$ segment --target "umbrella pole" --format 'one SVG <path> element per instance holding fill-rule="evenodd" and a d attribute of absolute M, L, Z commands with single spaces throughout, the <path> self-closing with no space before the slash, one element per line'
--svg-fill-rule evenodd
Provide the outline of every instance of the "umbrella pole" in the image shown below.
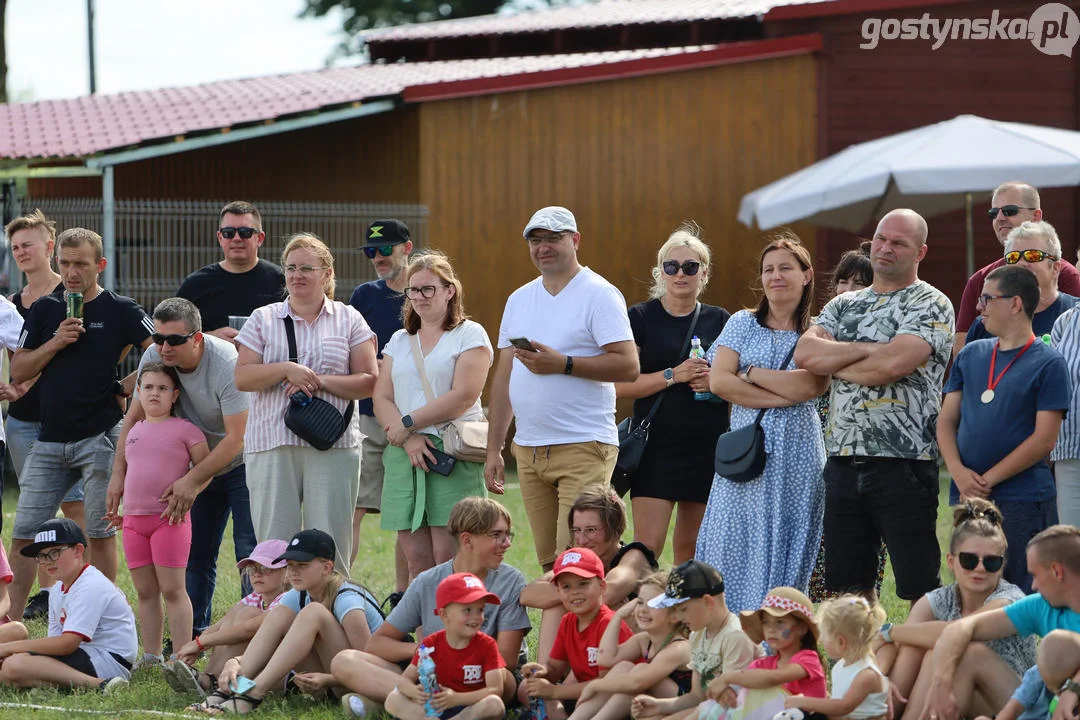
<path fill-rule="evenodd" d="M 974 247 L 974 237 L 972 213 L 972 195 L 969 191 L 965 196 L 966 218 L 966 256 L 967 274 L 969 278 L 975 273 Z"/>

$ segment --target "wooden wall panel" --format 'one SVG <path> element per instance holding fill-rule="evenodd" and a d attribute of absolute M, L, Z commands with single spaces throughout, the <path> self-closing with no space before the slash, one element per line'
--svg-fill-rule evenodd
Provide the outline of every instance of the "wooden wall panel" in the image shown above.
<path fill-rule="evenodd" d="M 463 280 L 468 311 L 495 336 L 505 300 L 511 291 L 537 275 L 520 233 L 533 211 L 545 205 L 562 204 L 575 212 L 582 235 L 579 259 L 617 285 L 631 304 L 645 300 L 657 248 L 684 218 L 700 223 L 714 254 L 713 275 L 705 300 L 734 310 L 755 300 L 756 257 L 762 244 L 760 234 L 736 222 L 738 204 L 744 193 L 813 161 L 817 150 L 815 60 L 811 56 L 795 57 L 585 85 L 427 103 L 420 107 L 421 201 L 430 207 L 430 232 L 434 244 L 449 252 Z M 809 245 L 814 245 L 813 230 L 801 228 Z"/>

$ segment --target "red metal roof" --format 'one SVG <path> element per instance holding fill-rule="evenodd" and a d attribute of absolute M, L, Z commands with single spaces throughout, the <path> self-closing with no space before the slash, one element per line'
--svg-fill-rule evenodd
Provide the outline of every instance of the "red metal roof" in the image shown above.
<path fill-rule="evenodd" d="M 151 142 L 275 120 L 390 97 L 414 101 L 610 79 L 814 51 L 821 48 L 820 36 L 813 35 L 716 46 L 665 48 L 609 52 L 431 62 L 377 64 L 211 83 L 193 86 L 59 100 L 0 105 L 0 159 L 32 159 L 81 157 Z"/>
<path fill-rule="evenodd" d="M 531 33 L 566 29 L 683 22 L 761 16 L 776 7 L 830 2 L 834 0 L 601 0 L 597 2 L 512 14 L 501 14 L 424 23 L 367 31 L 364 35 L 367 43 L 392 42 L 468 36 Z"/>

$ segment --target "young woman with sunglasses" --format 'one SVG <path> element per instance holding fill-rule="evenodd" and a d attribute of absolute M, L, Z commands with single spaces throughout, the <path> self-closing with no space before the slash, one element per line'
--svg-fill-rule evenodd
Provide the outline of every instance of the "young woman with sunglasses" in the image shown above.
<path fill-rule="evenodd" d="M 455 502 L 467 496 L 487 496 L 482 463 L 453 458 L 449 465 L 440 433 L 449 422 L 484 420 L 480 397 L 494 355 L 485 329 L 464 313 L 462 286 L 446 256 L 436 250 L 412 256 L 407 270 L 402 330 L 396 331 L 384 348 L 380 374 L 373 397 L 374 411 L 379 422 L 386 430 L 389 444 L 383 456 L 384 472 L 380 520 L 382 529 L 396 531 L 408 565 L 410 582 L 422 571 L 449 560 L 455 553 L 455 541 L 446 527 Z"/>
<path fill-rule="evenodd" d="M 693 557 L 695 542 L 712 483 L 713 450 L 719 435 L 727 429 L 728 404 L 712 395 L 712 402 L 694 399 L 697 393 L 708 393 L 708 362 L 688 357 L 682 346 L 700 304 L 693 333 L 706 349 L 720 334 L 730 314 L 723 308 L 698 302 L 709 281 L 711 252 L 700 239 L 701 229 L 691 222 L 680 226 L 659 249 L 648 300 L 627 310 L 641 362 L 641 375 L 632 383 L 616 383 L 617 397 L 634 399 L 634 427 L 641 424 L 658 398 L 664 398 L 650 425 L 649 439 L 631 485 L 631 501 L 635 527 L 634 540 L 645 544 L 658 556 L 663 551 L 672 512 L 678 506 L 673 537 L 674 563 L 680 563 Z"/>
<path fill-rule="evenodd" d="M 1003 579 L 1004 560 L 1007 550 L 1007 542 L 1001 525 L 1002 515 L 992 502 L 977 497 L 953 507 L 953 527 L 946 563 L 955 576 L 955 582 L 926 594 L 915 603 L 906 622 L 898 626 L 884 625 L 879 634 L 876 654 L 879 666 L 890 679 L 890 692 L 908 700 L 902 717 L 919 718 L 923 711 L 933 674 L 932 650 L 948 622 L 977 613 L 1005 606 L 1024 597 L 1022 590 Z M 1003 684 L 1013 684 L 1004 691 L 1009 694 L 1018 684 L 1024 672 L 1036 662 L 1035 636 L 1021 637 L 1016 635 L 987 642 L 989 661 L 1000 665 L 995 673 Z M 959 708 L 959 715 L 969 717 L 979 714 L 993 715 L 1000 708 L 986 708 L 974 702 L 971 708 Z M 901 718 L 901 704 L 896 704 L 896 717 Z"/>

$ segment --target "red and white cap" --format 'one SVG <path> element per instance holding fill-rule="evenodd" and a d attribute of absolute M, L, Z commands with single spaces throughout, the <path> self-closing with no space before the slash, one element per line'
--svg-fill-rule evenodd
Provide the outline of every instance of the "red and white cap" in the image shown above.
<path fill-rule="evenodd" d="M 501 602 L 498 596 L 488 591 L 482 581 L 472 573 L 454 573 L 441 581 L 437 588 L 435 613 L 452 603 L 469 604 L 482 600 L 489 604 L 499 605 Z"/>
<path fill-rule="evenodd" d="M 605 570 L 602 562 L 595 552 L 589 549 L 580 547 L 574 547 L 565 551 L 557 558 L 553 570 L 553 578 L 557 578 L 561 573 L 570 573 L 586 578 L 596 577 L 601 579 L 605 578 Z"/>

